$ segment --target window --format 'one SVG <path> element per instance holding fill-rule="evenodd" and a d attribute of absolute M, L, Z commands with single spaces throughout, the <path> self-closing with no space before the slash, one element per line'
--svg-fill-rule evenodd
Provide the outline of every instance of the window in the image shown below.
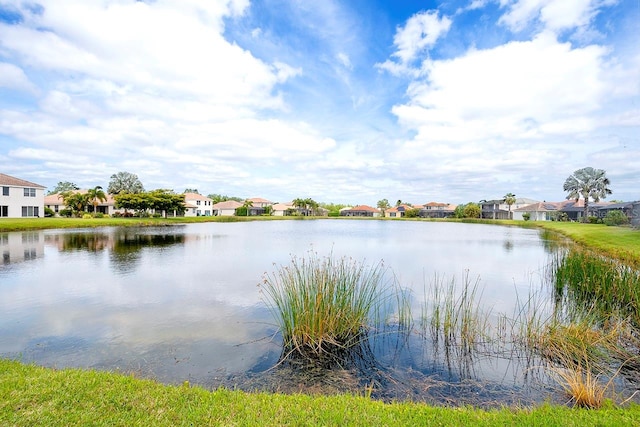
<path fill-rule="evenodd" d="M 199 200 L 195 202 L 197 203 L 196 204 L 199 206 L 201 203 Z"/>
<path fill-rule="evenodd" d="M 0 206 L 0 217 L 8 217 L 8 206 Z"/>
<path fill-rule="evenodd" d="M 22 217 L 38 217 L 39 215 L 39 207 L 37 206 L 22 206 Z"/>
<path fill-rule="evenodd" d="M 36 189 L 34 188 L 24 188 L 24 197 L 36 197 Z"/>
<path fill-rule="evenodd" d="M 9 187 L 7 186 L 3 186 L 2 189 L 2 195 L 5 196 L 9 196 Z"/>

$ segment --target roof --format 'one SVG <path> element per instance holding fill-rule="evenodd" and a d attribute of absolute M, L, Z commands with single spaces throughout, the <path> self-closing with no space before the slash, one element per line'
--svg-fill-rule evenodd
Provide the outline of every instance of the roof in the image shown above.
<path fill-rule="evenodd" d="M 408 210 L 414 209 L 413 207 L 405 204 L 401 204 L 400 206 L 394 207 L 391 208 L 386 210 L 386 212 L 404 212 Z"/>
<path fill-rule="evenodd" d="M 243 206 L 243 203 L 238 202 L 234 200 L 228 200 L 226 201 L 220 202 L 213 205 L 213 209 L 219 210 L 223 210 L 236 209 Z"/>
<path fill-rule="evenodd" d="M 359 205 L 345 210 L 348 211 L 362 211 L 378 213 L 381 211 L 377 209 L 367 205 Z"/>
<path fill-rule="evenodd" d="M 284 211 L 289 209 L 293 209 L 293 205 L 290 203 L 277 203 L 273 205 L 272 208 L 275 211 Z"/>
<path fill-rule="evenodd" d="M 187 192 L 189 193 L 184 193 L 185 200 L 213 200 L 211 199 L 198 193 Z"/>
<path fill-rule="evenodd" d="M 268 200 L 263 198 L 256 197 L 254 198 L 249 198 L 248 200 L 254 203 L 266 203 L 270 204 L 274 203 Z"/>
<path fill-rule="evenodd" d="M 49 195 L 45 195 L 44 200 L 44 204 L 47 205 L 64 204 L 63 198 L 61 193 L 56 193 Z M 99 200 L 98 206 L 111 205 L 115 205 L 115 199 L 111 194 L 105 193 L 106 199 L 105 201 Z M 83 189 L 79 190 L 75 190 L 74 193 L 86 194 L 89 190 Z"/>
<path fill-rule="evenodd" d="M 33 187 L 40 188 L 44 189 L 45 187 L 41 185 L 28 181 L 17 178 L 6 174 L 0 173 L 0 185 L 8 186 L 23 187 Z"/>

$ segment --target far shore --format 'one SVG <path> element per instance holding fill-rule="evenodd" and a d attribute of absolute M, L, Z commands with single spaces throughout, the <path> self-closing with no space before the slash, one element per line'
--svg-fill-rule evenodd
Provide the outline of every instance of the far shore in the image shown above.
<path fill-rule="evenodd" d="M 609 226 L 601 224 L 588 224 L 572 222 L 538 221 L 467 219 L 378 218 L 336 217 L 314 217 L 292 216 L 281 217 L 271 216 L 252 216 L 248 217 L 236 216 L 203 216 L 199 217 L 151 218 L 92 218 L 88 219 L 80 218 L 0 218 L 0 232 L 27 231 L 49 229 L 55 229 L 140 226 L 168 226 L 192 223 L 286 220 L 315 220 L 319 219 L 348 220 L 450 222 L 459 222 L 546 229 L 564 235 L 579 244 L 598 251 L 606 255 L 620 260 L 636 268 L 640 268 L 640 230 L 629 227 Z"/>

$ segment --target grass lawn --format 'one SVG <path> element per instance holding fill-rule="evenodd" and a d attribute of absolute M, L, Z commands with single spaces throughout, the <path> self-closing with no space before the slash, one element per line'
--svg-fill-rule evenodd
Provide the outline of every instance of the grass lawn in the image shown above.
<path fill-rule="evenodd" d="M 162 385 L 156 382 L 113 373 L 72 369 L 59 370 L 43 368 L 0 359 L 0 426 L 74 426 L 78 425 L 107 426 L 181 426 L 234 425 L 242 426 L 265 425 L 279 426 L 288 425 L 303 426 L 307 425 L 402 426 L 428 425 L 449 426 L 498 426 L 513 425 L 542 426 L 632 426 L 640 424 L 640 406 L 634 405 L 624 408 L 616 408 L 610 405 L 598 410 L 576 409 L 546 405 L 531 409 L 516 409 L 484 410 L 472 408 L 444 408 L 412 403 L 386 403 L 371 400 L 363 396 L 342 395 L 336 396 L 319 396 L 248 393 L 223 389 L 211 392 L 198 387 Z"/>
<path fill-rule="evenodd" d="M 579 244 L 592 248 L 622 260 L 636 267 L 640 267 L 640 230 L 627 227 L 608 226 L 601 224 L 587 224 L 571 222 L 537 222 L 537 226 L 563 234 Z"/>

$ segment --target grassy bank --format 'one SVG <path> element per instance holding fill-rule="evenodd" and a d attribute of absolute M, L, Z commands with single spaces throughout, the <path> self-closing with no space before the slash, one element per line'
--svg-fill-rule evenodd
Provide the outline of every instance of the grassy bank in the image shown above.
<path fill-rule="evenodd" d="M 640 230 L 627 227 L 608 226 L 601 224 L 587 224 L 571 222 L 535 222 L 537 226 L 559 233 L 568 237 L 572 240 L 580 244 L 621 260 L 635 267 L 640 267 Z"/>
<path fill-rule="evenodd" d="M 364 425 L 368 426 L 389 425 L 423 425 L 456 426 L 463 425 L 502 426 L 507 425 L 562 426 L 600 425 L 605 426 L 631 426 L 640 423 L 640 406 L 635 405 L 622 409 L 609 406 L 596 411 L 543 405 L 534 409 L 517 409 L 483 410 L 471 408 L 445 408 L 409 403 L 385 403 L 351 395 L 329 396 L 285 395 L 260 393 L 252 394 L 224 389 L 211 392 L 197 387 L 181 386 L 169 386 L 118 374 L 74 369 L 62 370 L 47 369 L 0 359 L 0 424 L 15 426 L 47 425 L 52 426 L 87 425 L 131 426 L 234 425 Z"/>
<path fill-rule="evenodd" d="M 89 219 L 77 218 L 36 218 L 0 219 L 0 232 L 25 231 L 43 229 L 88 228 L 115 226 L 164 226 L 188 223 L 217 222 L 235 222 L 261 220 L 281 220 L 285 217 L 237 217 L 233 216 L 213 217 L 202 217 L 157 218 L 93 218 Z"/>

